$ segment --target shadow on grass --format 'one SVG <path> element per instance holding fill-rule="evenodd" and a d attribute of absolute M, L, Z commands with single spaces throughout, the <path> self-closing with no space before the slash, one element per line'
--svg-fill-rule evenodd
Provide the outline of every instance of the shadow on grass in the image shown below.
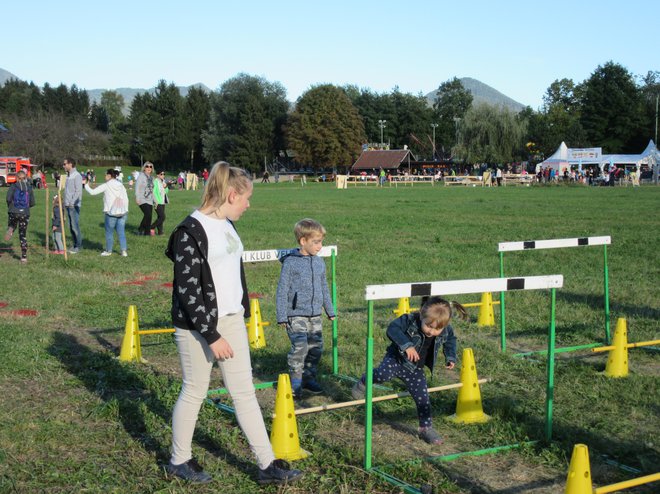
<path fill-rule="evenodd" d="M 75 336 L 55 331 L 48 352 L 59 360 L 67 371 L 81 381 L 88 391 L 98 396 L 106 402 L 116 401 L 118 408 L 118 417 L 127 433 L 147 451 L 154 453 L 160 463 L 166 464 L 170 457 L 169 446 L 149 432 L 148 423 L 152 420 L 145 413 L 145 408 L 165 423 L 170 423 L 172 409 L 180 388 L 176 380 L 170 378 L 156 379 L 147 371 L 138 372 L 132 369 L 129 364 L 123 364 L 106 352 L 95 351 L 80 343 Z M 195 434 L 195 442 L 202 447 L 227 463 L 243 471 L 256 471 L 255 465 L 244 460 L 219 447 L 216 440 L 197 428 Z M 165 403 L 163 399 L 169 392 L 171 405 Z"/>
<path fill-rule="evenodd" d="M 660 310 L 646 306 L 639 306 L 627 304 L 620 304 L 610 298 L 610 309 L 612 314 L 618 314 L 622 317 L 636 317 L 654 319 L 660 319 Z M 561 290 L 557 290 L 557 297 L 558 301 L 564 301 L 578 305 L 585 305 L 596 310 L 604 310 L 604 299 L 603 295 L 580 294 Z"/>

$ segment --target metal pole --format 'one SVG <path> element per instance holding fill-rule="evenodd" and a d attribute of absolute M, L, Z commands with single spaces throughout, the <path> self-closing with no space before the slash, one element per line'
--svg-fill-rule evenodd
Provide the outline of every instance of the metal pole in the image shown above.
<path fill-rule="evenodd" d="M 332 301 L 335 313 L 335 317 L 332 322 L 332 333 L 333 355 L 333 373 L 334 375 L 338 374 L 338 329 L 337 295 L 336 272 L 336 254 L 334 249 L 331 254 L 331 261 L 332 297 Z"/>
<path fill-rule="evenodd" d="M 604 299 L 605 321 L 605 331 L 606 341 L 608 345 L 611 344 L 610 325 L 610 316 L 609 293 L 609 278 L 608 273 L 607 250 L 607 245 L 604 245 Z"/>
<path fill-rule="evenodd" d="M 500 313 L 501 335 L 501 351 L 504 353 L 506 350 L 506 331 L 505 308 L 505 292 L 501 290 L 500 295 Z M 500 277 L 504 279 L 504 264 L 503 257 L 504 253 L 500 251 Z"/>
<path fill-rule="evenodd" d="M 365 451 L 364 466 L 366 470 L 370 470 L 372 466 L 372 432 L 373 406 L 372 402 L 373 392 L 373 301 L 369 299 L 368 306 L 367 339 L 366 344 L 367 348 L 366 353 L 366 369 L 365 382 L 366 386 L 365 399 Z"/>
<path fill-rule="evenodd" d="M 659 94 L 656 94 L 656 103 L 655 122 L 655 138 L 654 142 L 657 148 L 658 142 L 657 140 L 658 136 L 658 101 L 660 96 L 660 92 Z"/>
<path fill-rule="evenodd" d="M 46 256 L 49 257 L 49 242 L 50 234 L 49 222 L 50 218 L 49 211 L 49 190 L 45 181 L 45 173 L 44 176 L 44 185 L 46 186 L 45 191 L 45 240 Z"/>
<path fill-rule="evenodd" d="M 547 378 L 546 401 L 546 414 L 545 437 L 546 442 L 550 442 L 552 434 L 552 417 L 553 405 L 554 383 L 555 340 L 555 314 L 556 288 L 551 288 L 551 306 L 549 332 L 548 343 L 547 366 Z"/>

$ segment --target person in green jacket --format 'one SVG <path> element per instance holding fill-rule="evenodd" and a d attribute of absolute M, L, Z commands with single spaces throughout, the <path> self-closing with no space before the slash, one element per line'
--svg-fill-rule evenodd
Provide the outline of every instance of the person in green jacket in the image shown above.
<path fill-rule="evenodd" d="M 165 182 L 165 172 L 161 171 L 156 176 L 154 181 L 153 198 L 155 209 L 157 217 L 155 222 L 151 226 L 151 234 L 163 235 L 163 226 L 166 218 L 165 211 L 165 205 L 169 203 L 168 190 L 167 184 Z"/>

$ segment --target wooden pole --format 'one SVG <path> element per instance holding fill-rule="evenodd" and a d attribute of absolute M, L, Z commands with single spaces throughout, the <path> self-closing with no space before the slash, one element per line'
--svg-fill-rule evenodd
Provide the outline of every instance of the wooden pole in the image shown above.
<path fill-rule="evenodd" d="M 49 230 L 50 225 L 49 216 L 49 190 L 44 180 L 44 185 L 46 185 L 45 189 L 45 240 L 46 256 L 49 257 L 49 237 L 50 239 Z"/>
<path fill-rule="evenodd" d="M 339 409 L 364 404 L 366 400 L 364 399 L 359 399 L 346 402 L 330 404 L 313 407 L 297 410 L 295 410 L 295 415 L 301 415 L 329 410 Z M 372 402 L 378 402 L 410 396 L 409 392 L 402 392 L 374 397 L 373 397 Z M 446 390 L 460 388 L 463 384 L 461 382 L 452 384 L 428 388 L 429 393 Z M 481 384 L 488 382 L 488 379 L 479 379 L 477 382 Z"/>

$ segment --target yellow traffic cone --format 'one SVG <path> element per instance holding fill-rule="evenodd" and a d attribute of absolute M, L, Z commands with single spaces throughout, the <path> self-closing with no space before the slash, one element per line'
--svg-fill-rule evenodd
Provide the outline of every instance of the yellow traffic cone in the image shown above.
<path fill-rule="evenodd" d="M 291 385 L 289 374 L 279 374 L 275 405 L 275 411 L 270 438 L 273 451 L 276 458 L 290 461 L 305 458 L 311 454 L 300 447 Z"/>
<path fill-rule="evenodd" d="M 119 360 L 129 362 L 135 361 L 142 362 L 141 350 L 138 319 L 136 305 L 131 305 L 129 306 L 125 329 L 125 333 L 122 341 Z"/>
<path fill-rule="evenodd" d="M 482 295 L 480 307 L 477 322 L 477 326 L 494 326 L 495 324 L 492 295 L 491 292 L 484 292 Z"/>
<path fill-rule="evenodd" d="M 593 490 L 591 479 L 589 455 L 587 446 L 583 444 L 576 444 L 573 450 L 566 482 L 565 494 L 592 494 Z"/>
<path fill-rule="evenodd" d="M 613 341 L 614 349 L 609 352 L 606 366 L 605 375 L 609 377 L 619 378 L 620 377 L 626 377 L 628 373 L 627 322 L 625 318 L 618 318 Z"/>
<path fill-rule="evenodd" d="M 463 350 L 463 357 L 460 377 L 462 385 L 459 390 L 456 409 L 456 413 L 447 418 L 453 422 L 467 424 L 486 422 L 491 418 L 483 412 L 481 397 L 476 368 L 473 352 L 469 347 Z"/>
<path fill-rule="evenodd" d="M 259 349 L 266 346 L 265 335 L 263 329 L 264 327 L 269 325 L 269 322 L 263 322 L 261 316 L 259 300 L 256 298 L 250 298 L 250 318 L 248 322 L 248 337 L 251 349 Z"/>
<path fill-rule="evenodd" d="M 404 314 L 409 314 L 411 311 L 410 305 L 408 297 L 403 297 L 399 299 L 398 308 L 392 311 L 398 317 L 402 316 Z"/>

